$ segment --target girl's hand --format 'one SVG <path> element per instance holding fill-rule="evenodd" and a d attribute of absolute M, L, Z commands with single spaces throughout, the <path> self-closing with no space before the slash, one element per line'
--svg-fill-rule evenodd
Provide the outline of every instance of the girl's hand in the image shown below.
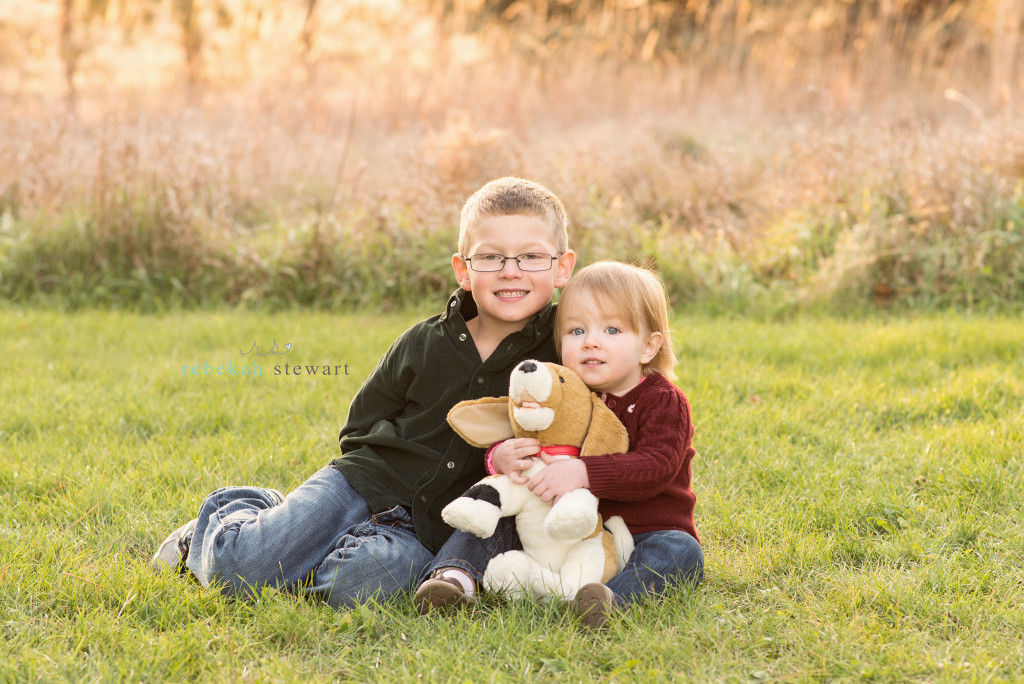
<path fill-rule="evenodd" d="M 540 451 L 540 442 L 533 438 L 520 438 L 506 440 L 496 447 L 491 456 L 496 471 L 507 476 L 514 484 L 524 484 L 528 483 L 528 478 L 522 475 L 522 471 L 528 470 L 535 463 L 529 459 Z"/>
<path fill-rule="evenodd" d="M 589 488 L 589 480 L 585 464 L 578 458 L 562 459 L 556 460 L 543 452 L 540 457 L 549 465 L 531 478 L 527 484 L 528 488 L 544 502 L 556 500 L 569 491 L 582 488 Z"/>

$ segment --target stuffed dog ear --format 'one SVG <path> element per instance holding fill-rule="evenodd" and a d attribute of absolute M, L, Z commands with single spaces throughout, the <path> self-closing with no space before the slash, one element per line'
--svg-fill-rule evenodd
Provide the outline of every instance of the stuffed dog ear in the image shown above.
<path fill-rule="evenodd" d="M 477 400 L 463 401 L 455 405 L 448 413 L 447 420 L 457 434 L 472 446 L 486 448 L 496 443 L 513 437 L 514 435 L 509 414 L 509 397 L 486 397 Z"/>
<path fill-rule="evenodd" d="M 591 400 L 593 409 L 590 426 L 585 440 L 581 450 L 581 456 L 600 455 L 627 452 L 629 447 L 628 433 L 623 425 L 615 415 L 596 394 L 591 393 Z"/>

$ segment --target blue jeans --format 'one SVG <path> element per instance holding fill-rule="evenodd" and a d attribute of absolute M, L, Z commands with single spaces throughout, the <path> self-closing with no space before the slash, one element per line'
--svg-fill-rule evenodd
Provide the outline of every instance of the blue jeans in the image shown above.
<path fill-rule="evenodd" d="M 219 582 L 227 596 L 255 596 L 266 585 L 296 594 L 320 597 L 335 608 L 346 608 L 373 598 L 383 600 L 410 590 L 434 555 L 418 541 L 409 514 L 402 506 L 373 515 L 362 496 L 352 488 L 343 474 L 334 468 L 325 467 L 288 495 L 281 504 L 269 490 L 252 487 L 226 487 L 213 492 L 201 505 L 186 564 L 204 586 Z"/>
<path fill-rule="evenodd" d="M 472 533 L 456 530 L 438 552 L 435 558 L 426 568 L 420 580 L 426 579 L 435 570 L 450 567 L 460 568 L 469 574 L 475 581 L 478 586 L 482 586 L 483 576 L 490 559 L 506 551 L 523 549 L 516 530 L 514 516 L 500 518 L 493 535 L 485 539 L 481 539 Z"/>
<path fill-rule="evenodd" d="M 608 581 L 607 585 L 614 593 L 619 604 L 630 605 L 641 601 L 646 595 L 662 595 L 667 587 L 674 584 L 699 584 L 703 577 L 704 556 L 700 544 L 688 533 L 676 530 L 661 530 L 633 535 L 635 548 L 624 569 Z M 478 586 L 482 586 L 483 575 L 489 559 L 503 552 L 522 548 L 516 531 L 513 516 L 500 519 L 494 535 L 484 540 L 466 532 L 456 531 L 439 551 L 433 562 L 426 569 L 423 579 L 435 570 L 446 567 L 457 567 L 463 569 L 473 577 Z"/>
<path fill-rule="evenodd" d="M 674 530 L 660 530 L 634 535 L 635 548 L 624 569 L 605 584 L 615 593 L 617 603 L 621 605 L 632 605 L 642 600 L 645 596 L 662 595 L 669 585 L 687 584 L 694 585 L 699 584 L 703 577 L 704 558 L 701 546 L 694 537 L 685 532 Z"/>

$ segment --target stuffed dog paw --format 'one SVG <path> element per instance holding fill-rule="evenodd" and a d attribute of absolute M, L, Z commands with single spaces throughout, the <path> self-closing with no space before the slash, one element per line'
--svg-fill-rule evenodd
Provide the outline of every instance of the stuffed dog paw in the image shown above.
<path fill-rule="evenodd" d="M 499 518 L 513 515 L 524 550 L 507 552 L 492 559 L 484 575 L 484 586 L 489 590 L 505 590 L 514 595 L 532 595 L 543 600 L 555 597 L 571 599 L 584 584 L 605 581 L 622 569 L 633 549 L 632 536 L 619 516 L 602 524 L 597 509 L 597 500 L 587 488 L 567 492 L 553 504 L 543 502 L 524 485 L 515 484 L 505 475 L 485 477 L 442 510 L 442 517 L 449 525 L 485 538 L 493 534 Z M 474 446 L 486 448 L 507 438 L 535 437 L 549 455 L 566 458 L 628 451 L 628 436 L 620 421 L 572 370 L 556 364 L 524 360 L 512 371 L 509 396 L 460 402 L 449 412 L 448 421 L 460 436 Z M 530 478 L 547 465 L 536 456 L 533 467 L 522 474 Z"/>

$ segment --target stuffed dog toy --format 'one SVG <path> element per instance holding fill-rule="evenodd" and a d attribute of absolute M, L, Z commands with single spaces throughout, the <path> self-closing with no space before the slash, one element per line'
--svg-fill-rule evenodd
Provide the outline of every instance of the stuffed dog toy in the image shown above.
<path fill-rule="evenodd" d="M 545 503 L 524 484 L 514 484 L 505 474 L 486 477 L 444 508 L 441 516 L 449 525 L 487 539 L 493 534 L 499 518 L 514 515 L 523 550 L 507 552 L 492 558 L 484 574 L 484 587 L 489 590 L 506 590 L 514 596 L 532 595 L 545 601 L 553 596 L 571 600 L 585 583 L 605 581 L 622 569 L 633 549 L 633 539 L 620 516 L 601 524 L 596 497 L 587 489 L 576 489 L 565 494 L 554 503 Z M 525 360 L 512 371 L 509 396 L 460 402 L 448 413 L 448 421 L 460 436 L 474 446 L 486 448 L 508 438 L 534 437 L 550 456 L 566 458 L 628 451 L 628 436 L 621 422 L 572 370 L 556 364 Z M 547 466 L 538 454 L 525 476 L 531 477 Z"/>

